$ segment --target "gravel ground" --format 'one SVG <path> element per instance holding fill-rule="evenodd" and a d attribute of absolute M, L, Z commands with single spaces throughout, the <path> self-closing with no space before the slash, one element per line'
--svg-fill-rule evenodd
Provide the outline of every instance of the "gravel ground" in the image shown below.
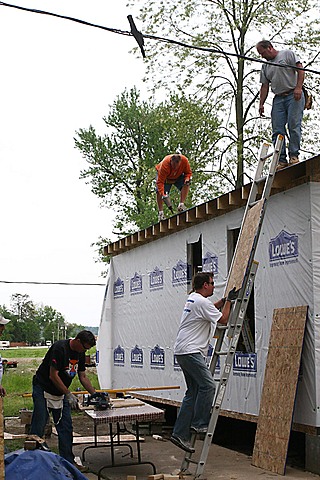
<path fill-rule="evenodd" d="M 272 480 L 282 476 L 262 470 L 251 465 L 251 456 L 213 444 L 211 448 L 204 473 L 201 478 L 209 480 L 255 480 L 259 479 Z M 183 457 L 183 452 L 169 441 L 170 433 L 168 428 L 162 432 L 158 432 L 161 439 L 156 439 L 146 431 L 141 431 L 145 441 L 141 442 L 142 461 L 154 463 L 157 473 L 176 475 L 179 471 Z M 123 466 L 105 469 L 102 473 L 103 477 L 112 480 L 126 480 L 128 475 L 135 475 L 138 480 L 146 480 L 153 472 L 150 464 L 135 466 Z M 106 447 L 92 448 L 86 452 L 84 464 L 89 468 L 88 480 L 94 480 L 99 469 L 110 462 L 110 450 Z M 83 436 L 93 435 L 93 427 L 91 419 L 81 413 L 73 418 L 74 432 Z M 287 466 L 285 478 L 290 479 L 315 479 L 319 480 L 319 476 Z M 8 432 L 23 434 L 25 425 L 21 425 L 20 419 L 6 419 L 5 425 Z M 130 461 L 129 451 L 128 447 L 120 447 L 115 449 L 115 460 L 117 464 L 122 464 Z M 57 436 L 52 434 L 48 441 L 50 448 L 57 452 Z M 74 455 L 81 457 L 85 445 L 74 445 Z M 108 434 L 106 426 L 100 425 L 98 435 Z M 197 440 L 196 451 L 201 451 L 202 442 Z M 133 461 L 137 461 L 136 449 L 133 443 L 134 456 Z"/>

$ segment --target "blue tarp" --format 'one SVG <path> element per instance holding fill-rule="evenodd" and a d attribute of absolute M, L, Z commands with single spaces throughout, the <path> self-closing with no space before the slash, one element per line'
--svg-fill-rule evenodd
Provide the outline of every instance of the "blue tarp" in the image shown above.
<path fill-rule="evenodd" d="M 5 479 L 10 480 L 88 480 L 79 470 L 66 460 L 58 455 L 51 452 L 46 452 L 38 449 L 29 451 L 21 449 L 5 455 Z"/>

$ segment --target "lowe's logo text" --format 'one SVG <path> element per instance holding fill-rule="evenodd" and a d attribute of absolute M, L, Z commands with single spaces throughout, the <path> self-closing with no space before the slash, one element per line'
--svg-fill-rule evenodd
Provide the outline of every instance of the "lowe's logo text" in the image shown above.
<path fill-rule="evenodd" d="M 236 373 L 238 371 L 241 372 L 257 372 L 257 355 L 254 353 L 242 353 L 236 352 L 235 355 L 233 363 L 233 369 Z"/>
<path fill-rule="evenodd" d="M 137 294 L 141 294 L 142 292 L 142 276 L 138 275 L 138 274 L 136 271 L 135 274 L 130 280 L 130 294 L 132 295 Z"/>
<path fill-rule="evenodd" d="M 162 289 L 164 284 L 164 278 L 163 271 L 162 271 L 157 267 L 155 267 L 155 270 L 150 273 L 149 278 L 149 286 L 150 290 L 155 290 Z"/>
<path fill-rule="evenodd" d="M 191 282 L 190 266 L 180 260 L 172 269 L 172 285 L 187 284 L 190 280 Z"/>
<path fill-rule="evenodd" d="M 118 277 L 116 281 L 114 282 L 113 291 L 114 298 L 124 297 L 124 281 L 122 280 Z"/>
<path fill-rule="evenodd" d="M 218 257 L 215 255 L 209 252 L 207 252 L 202 260 L 202 271 L 205 272 L 211 272 L 215 275 L 219 274 L 218 273 Z"/>
<path fill-rule="evenodd" d="M 131 367 L 143 367 L 143 351 L 136 345 L 134 349 L 131 350 Z"/>
<path fill-rule="evenodd" d="M 269 242 L 269 260 L 271 265 L 275 264 L 283 264 L 290 263 L 298 261 L 299 250 L 298 249 L 298 235 L 289 233 L 283 230 Z"/>
<path fill-rule="evenodd" d="M 165 354 L 163 349 L 158 346 L 160 345 L 156 345 L 150 352 L 150 362 L 151 368 L 164 368 L 165 366 Z"/>
<path fill-rule="evenodd" d="M 113 358 L 114 356 L 114 365 L 120 366 L 124 366 L 125 360 L 125 352 L 123 348 L 122 348 L 119 344 L 115 350 L 114 348 Z"/>

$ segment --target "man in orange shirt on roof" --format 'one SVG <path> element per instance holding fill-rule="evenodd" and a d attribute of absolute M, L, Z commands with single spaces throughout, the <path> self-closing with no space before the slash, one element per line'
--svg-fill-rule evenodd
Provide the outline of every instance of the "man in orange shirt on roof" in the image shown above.
<path fill-rule="evenodd" d="M 169 197 L 170 190 L 172 185 L 176 186 L 180 192 L 180 202 L 178 206 L 178 212 L 183 212 L 186 208 L 184 203 L 188 194 L 190 184 L 192 177 L 192 173 L 188 159 L 184 155 L 178 154 L 172 154 L 166 156 L 156 167 L 157 172 L 156 183 L 156 187 L 157 201 L 159 213 L 159 221 L 165 219 L 163 208 L 163 200 L 171 211 L 173 212 Z"/>

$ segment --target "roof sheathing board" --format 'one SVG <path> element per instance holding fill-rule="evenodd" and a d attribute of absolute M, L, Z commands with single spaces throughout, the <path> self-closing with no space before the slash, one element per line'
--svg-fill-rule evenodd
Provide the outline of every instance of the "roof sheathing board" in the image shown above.
<path fill-rule="evenodd" d="M 181 230 L 219 216 L 244 206 L 248 197 L 252 183 L 251 183 L 191 208 L 179 214 L 170 217 L 145 229 L 118 240 L 104 247 L 104 255 L 109 256 L 114 256 L 160 238 L 164 237 Z M 277 172 L 274 179 L 271 195 L 290 189 L 298 185 L 312 181 L 320 182 L 320 154 L 308 160 L 299 163 Z M 262 192 L 263 184 L 259 186 Z"/>

